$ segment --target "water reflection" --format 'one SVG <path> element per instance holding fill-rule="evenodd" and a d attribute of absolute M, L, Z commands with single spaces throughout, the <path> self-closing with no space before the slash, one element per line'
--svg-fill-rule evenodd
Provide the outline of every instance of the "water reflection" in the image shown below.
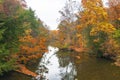
<path fill-rule="evenodd" d="M 57 49 L 59 48 L 56 48 L 49 46 L 49 51 L 45 53 L 43 57 L 39 63 L 39 65 L 36 71 L 39 75 L 36 77 L 37 79 L 38 80 L 120 80 L 120 67 L 117 67 L 111 64 L 112 62 L 108 60 L 94 57 L 86 55 L 89 53 L 85 53 L 77 54 L 76 52 L 62 51 Z M 5 76 L 0 77 L 0 80 L 30 80 L 32 78 L 25 75 L 15 72 L 11 72 L 8 74 L 3 75 Z M 34 64 L 35 65 L 31 65 L 28 67 L 32 67 L 36 69 L 36 65 Z M 76 59 L 75 56 L 80 56 L 80 59 Z M 36 79 L 32 79 L 33 80 L 37 80 Z"/>
<path fill-rule="evenodd" d="M 112 62 L 108 60 L 94 57 L 95 56 L 88 56 L 88 53 L 84 53 L 78 54 L 76 52 L 62 51 L 57 48 L 49 46 L 48 49 L 50 50 L 44 54 L 43 57 L 39 63 L 38 70 L 35 71 L 39 74 L 36 78 L 38 80 L 120 80 L 120 68 L 115 66 L 111 64 Z M 80 56 L 80 59 L 77 59 L 76 56 Z"/>
<path fill-rule="evenodd" d="M 70 59 L 70 57 L 66 56 L 60 57 L 62 56 L 57 55 L 56 52 L 60 51 L 58 50 L 60 49 L 49 46 L 48 49 L 49 51 L 44 54 L 42 59 L 41 60 L 39 64 L 38 70 L 36 71 L 39 75 L 35 78 L 38 80 L 74 80 L 74 76 L 78 75 L 77 74 L 74 64 Z"/>

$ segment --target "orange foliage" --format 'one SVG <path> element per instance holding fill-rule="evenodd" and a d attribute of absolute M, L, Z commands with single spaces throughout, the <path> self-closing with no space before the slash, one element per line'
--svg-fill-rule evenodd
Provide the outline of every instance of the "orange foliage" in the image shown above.
<path fill-rule="evenodd" d="M 111 20 L 114 20 L 120 18 L 120 1 L 118 0 L 108 0 L 109 2 L 109 7 L 108 12 L 109 10 L 109 16 Z"/>
<path fill-rule="evenodd" d="M 31 31 L 32 30 L 27 30 L 26 32 L 26 36 L 20 38 L 19 40 L 22 44 L 20 46 L 20 52 L 18 53 L 19 59 L 18 61 L 25 63 L 30 60 L 33 59 L 34 59 L 38 58 L 42 56 L 42 53 L 47 51 L 46 48 L 46 43 L 45 45 L 46 41 L 46 38 L 44 37 L 33 37 L 30 35 Z"/>

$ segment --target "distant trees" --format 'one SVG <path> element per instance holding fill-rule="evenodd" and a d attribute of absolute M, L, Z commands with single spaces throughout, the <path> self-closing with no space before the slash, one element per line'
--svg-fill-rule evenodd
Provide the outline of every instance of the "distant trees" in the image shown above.
<path fill-rule="evenodd" d="M 75 34 L 76 30 L 75 32 L 75 24 L 77 24 L 73 22 L 77 19 L 75 14 L 78 10 L 79 6 L 79 3 L 75 2 L 77 1 L 68 0 L 66 3 L 65 7 L 60 11 L 59 12 L 61 13 L 60 24 L 58 25 L 59 31 L 58 30 L 59 34 L 58 37 L 59 35 L 59 40 L 60 40 L 58 44 L 60 43 L 59 47 L 60 46 L 65 48 L 69 47 L 69 46 L 74 44 Z"/>

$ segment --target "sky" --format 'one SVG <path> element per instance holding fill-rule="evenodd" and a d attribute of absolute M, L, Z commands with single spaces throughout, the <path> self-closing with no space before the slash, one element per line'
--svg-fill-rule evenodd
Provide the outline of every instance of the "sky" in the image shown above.
<path fill-rule="evenodd" d="M 31 7 L 34 11 L 35 9 L 35 12 L 38 18 L 39 18 L 44 22 L 45 22 L 46 25 L 50 26 L 50 29 L 53 30 L 57 28 L 58 23 L 57 19 L 62 15 L 59 14 L 59 10 L 61 10 L 64 6 L 66 1 L 64 0 L 25 0 L 27 3 L 28 7 Z"/>
<path fill-rule="evenodd" d="M 65 6 L 66 0 L 25 0 L 27 3 L 28 7 L 31 7 L 35 12 L 36 16 L 42 20 L 46 25 L 48 25 L 50 30 L 54 30 L 57 29 L 58 23 L 59 25 L 58 19 L 59 19 L 61 15 L 60 15 L 59 11 Z M 79 1 L 81 0 L 77 0 L 75 1 Z"/>

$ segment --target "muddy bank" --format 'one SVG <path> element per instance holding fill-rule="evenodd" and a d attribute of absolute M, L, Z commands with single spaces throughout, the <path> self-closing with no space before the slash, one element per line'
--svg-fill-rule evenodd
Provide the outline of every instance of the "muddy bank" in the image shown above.
<path fill-rule="evenodd" d="M 78 53 L 88 52 L 88 49 L 87 48 L 83 48 L 72 46 L 71 46 L 67 48 L 58 48 L 62 51 L 71 51 L 80 52 Z"/>

